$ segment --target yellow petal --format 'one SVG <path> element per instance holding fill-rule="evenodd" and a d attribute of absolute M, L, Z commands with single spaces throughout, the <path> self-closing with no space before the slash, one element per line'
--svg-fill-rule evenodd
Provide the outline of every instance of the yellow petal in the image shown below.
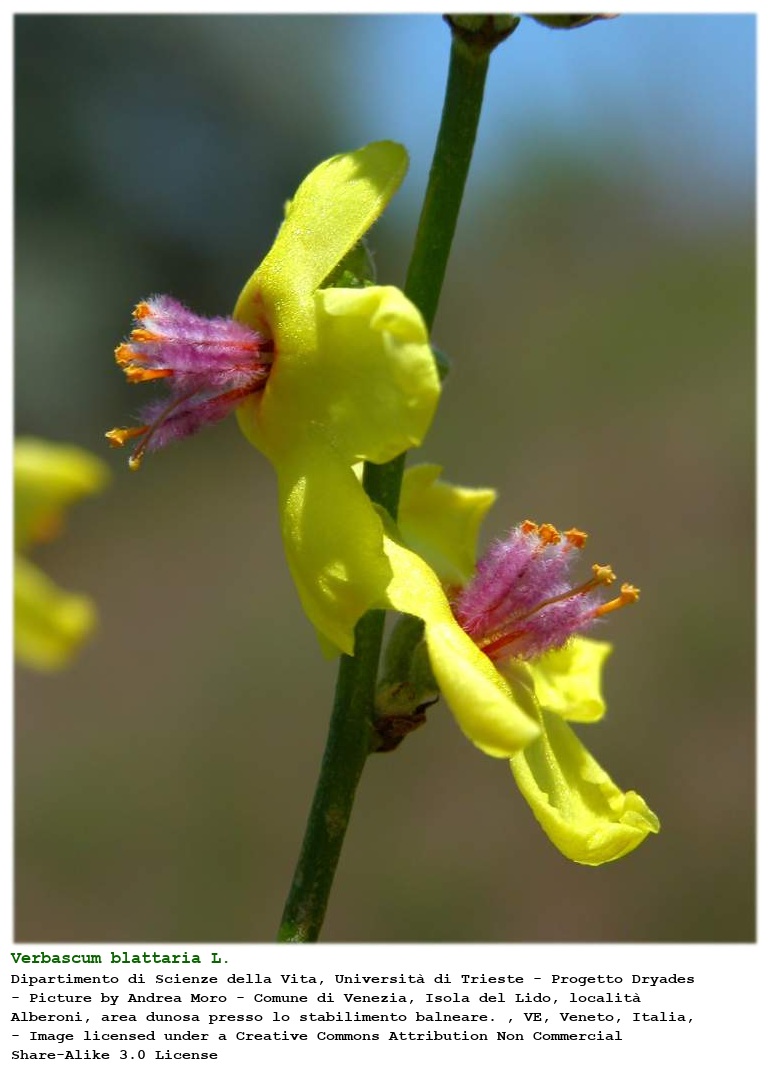
<path fill-rule="evenodd" d="M 283 540 L 287 558 L 305 613 L 319 632 L 340 650 L 350 654 L 353 650 L 353 630 L 360 616 L 376 603 L 380 605 L 392 572 L 383 551 L 383 525 L 351 468 L 343 464 L 326 441 L 322 432 L 311 427 L 293 452 L 284 454 L 276 461 Z"/>
<path fill-rule="evenodd" d="M 408 165 L 408 156 L 404 147 L 394 142 L 384 141 L 367 145 L 356 151 L 338 155 L 322 163 L 307 176 L 286 208 L 286 216 L 270 252 L 244 287 L 235 309 L 235 318 L 258 329 L 263 328 L 266 320 L 278 328 L 289 307 L 307 305 L 314 292 L 381 214 L 403 179 Z M 278 341 L 283 345 L 283 331 Z"/>
<path fill-rule="evenodd" d="M 96 612 L 93 603 L 85 596 L 68 593 L 60 589 L 41 571 L 26 559 L 17 556 L 15 562 L 14 618 L 15 622 L 15 654 L 21 662 L 39 671 L 51 671 L 59 669 L 70 661 L 93 630 L 96 623 Z"/>
<path fill-rule="evenodd" d="M 539 733 L 536 715 L 526 692 L 508 683 L 456 622 L 438 578 L 423 560 L 386 533 L 384 545 L 393 573 L 387 592 L 389 607 L 419 617 L 425 622 L 425 636 L 432 669 L 440 690 L 462 730 L 477 747 L 493 757 L 509 757 L 531 742 Z"/>
<path fill-rule="evenodd" d="M 333 429 L 336 449 L 351 463 L 362 459 L 383 464 L 402 452 L 420 444 L 430 425 L 441 389 L 424 322 L 414 305 L 395 287 L 372 287 L 363 289 L 334 289 L 318 292 L 318 360 L 312 375 L 304 377 L 303 398 L 311 417 Z"/>
<path fill-rule="evenodd" d="M 527 663 L 536 695 L 541 706 L 564 719 L 576 722 L 594 722 L 604 715 L 606 707 L 601 688 L 601 678 L 603 665 L 613 648 L 609 643 L 577 636 L 561 649 L 551 651 L 538 658 Z"/>
<path fill-rule="evenodd" d="M 440 388 L 424 322 L 415 307 L 395 287 L 315 290 L 379 214 L 402 179 L 406 166 L 406 151 L 393 143 L 378 143 L 324 163 L 307 178 L 293 200 L 273 249 L 244 289 L 236 309 L 236 317 L 268 333 L 275 343 L 273 367 L 263 393 L 246 401 L 236 412 L 243 433 L 277 468 L 286 555 L 305 610 L 318 632 L 341 651 L 352 652 L 355 621 L 371 606 L 382 606 L 390 569 L 382 549 L 382 523 L 354 475 L 351 465 L 361 460 L 383 463 L 422 441 L 433 416 Z"/>
<path fill-rule="evenodd" d="M 467 488 L 440 481 L 442 467 L 429 464 L 421 464 L 407 468 L 404 475 L 399 512 L 399 528 L 407 545 L 426 560 L 445 585 L 464 585 L 470 578 L 476 569 L 478 532 L 482 522 L 496 498 L 496 491 L 486 488 Z"/>
<path fill-rule="evenodd" d="M 660 826 L 658 819 L 637 792 L 620 790 L 584 747 L 569 726 L 560 718 L 548 712 L 542 712 L 542 735 L 509 761 L 519 788 L 549 838 L 561 853 L 580 864 L 598 865 L 615 860 L 631 852 L 651 833 L 658 833 Z"/>
<path fill-rule="evenodd" d="M 380 464 L 419 444 L 428 431 L 441 389 L 424 324 L 418 310 L 394 287 L 373 287 L 362 289 L 334 289 L 318 292 L 315 301 L 315 322 L 312 351 L 295 350 L 276 361 L 263 396 L 239 408 L 240 426 L 250 441 L 274 461 L 284 452 L 291 451 L 310 426 L 328 430 L 328 440 L 348 466 L 363 459 Z"/>

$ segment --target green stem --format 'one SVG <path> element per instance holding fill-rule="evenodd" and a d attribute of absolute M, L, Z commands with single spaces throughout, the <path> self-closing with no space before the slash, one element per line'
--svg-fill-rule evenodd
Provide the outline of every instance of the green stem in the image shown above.
<path fill-rule="evenodd" d="M 308 822 L 278 936 L 280 942 L 314 942 L 319 936 L 359 781 L 371 746 L 374 697 L 384 626 L 384 612 L 372 611 L 363 616 L 356 628 L 354 656 L 342 656 L 325 752 Z M 488 63 L 488 53 L 473 52 L 453 33 L 445 103 L 415 244 L 404 291 L 420 310 L 430 332 L 436 312 L 474 146 Z M 384 465 L 364 464 L 363 487 L 373 502 L 397 517 L 405 454 Z"/>
<path fill-rule="evenodd" d="M 489 60 L 489 52 L 478 53 L 467 47 L 460 37 L 453 35 L 448 78 L 442 118 L 412 256 L 406 277 L 405 292 L 420 310 L 430 333 L 435 318 L 475 142 Z"/>
<path fill-rule="evenodd" d="M 319 778 L 306 829 L 303 843 L 277 938 L 279 942 L 312 942 L 318 939 L 352 809 L 356 789 L 370 748 L 372 707 L 385 615 L 382 611 L 371 611 L 362 617 L 355 629 L 355 656 L 341 656 L 330 726 Z"/>
<path fill-rule="evenodd" d="M 419 308 L 430 334 L 435 318 L 471 161 L 482 104 L 490 52 L 476 52 L 467 46 L 459 36 L 453 34 L 449 70 L 442 117 L 412 255 L 406 277 L 405 294 Z M 396 519 L 406 455 L 402 454 L 384 465 L 364 464 L 364 487 L 373 501 L 382 505 Z"/>

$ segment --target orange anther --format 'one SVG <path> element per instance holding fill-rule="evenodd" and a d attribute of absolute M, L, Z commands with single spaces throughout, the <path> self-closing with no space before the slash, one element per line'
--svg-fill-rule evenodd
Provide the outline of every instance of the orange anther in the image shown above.
<path fill-rule="evenodd" d="M 148 426 L 140 426 L 142 427 L 122 428 L 116 428 L 104 433 L 111 447 L 116 448 L 123 447 L 127 441 L 143 434 L 147 431 Z"/>
<path fill-rule="evenodd" d="M 583 548 L 587 540 L 587 533 L 574 528 L 565 531 L 563 535 L 567 542 L 579 549 Z"/>
<path fill-rule="evenodd" d="M 141 328 L 132 330 L 131 337 L 134 341 L 141 342 L 157 342 L 163 340 L 162 336 L 143 328 Z"/>
<path fill-rule="evenodd" d="M 538 534 L 542 543 L 545 544 L 554 544 L 559 542 L 560 538 L 560 532 L 551 524 L 543 524 L 538 527 Z"/>
<path fill-rule="evenodd" d="M 115 350 L 114 354 L 117 365 L 124 366 L 134 359 L 136 356 L 129 343 L 121 343 Z"/>
<path fill-rule="evenodd" d="M 139 302 L 133 310 L 133 315 L 135 319 L 140 320 L 150 317 L 152 313 L 151 307 L 145 302 Z"/>
<path fill-rule="evenodd" d="M 595 563 L 592 567 L 595 583 L 598 584 L 609 585 L 616 580 L 616 576 L 609 565 L 602 566 Z"/>
<path fill-rule="evenodd" d="M 538 529 L 538 525 L 534 522 L 530 520 L 525 520 L 520 527 L 521 532 L 525 534 L 529 534 L 534 532 Z"/>
<path fill-rule="evenodd" d="M 168 377 L 173 375 L 173 371 L 165 369 L 154 370 L 145 368 L 139 365 L 126 365 L 124 370 L 128 383 L 138 383 Z"/>

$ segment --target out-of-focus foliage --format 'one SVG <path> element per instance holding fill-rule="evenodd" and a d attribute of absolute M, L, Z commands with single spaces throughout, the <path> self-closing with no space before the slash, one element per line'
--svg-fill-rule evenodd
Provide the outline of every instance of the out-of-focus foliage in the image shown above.
<path fill-rule="evenodd" d="M 503 766 L 469 749 L 443 705 L 430 708 L 426 728 L 367 764 L 325 929 L 329 941 L 748 941 L 754 934 L 753 656 L 753 450 L 754 247 L 751 167 L 714 212 L 700 198 L 713 173 L 705 163 L 670 180 L 676 145 L 692 135 L 680 105 L 705 99 L 714 73 L 683 64 L 679 83 L 656 81 L 673 39 L 665 21 L 625 18 L 558 35 L 525 21 L 493 57 L 488 114 L 505 64 L 521 71 L 528 48 L 555 48 L 548 77 L 560 79 L 560 49 L 600 47 L 616 62 L 619 39 L 649 42 L 634 57 L 646 101 L 658 117 L 643 166 L 633 114 L 618 120 L 610 83 L 576 88 L 568 100 L 603 126 L 604 141 L 582 148 L 568 125 L 523 144 L 500 122 L 483 128 L 434 336 L 453 360 L 440 411 L 420 458 L 442 463 L 446 480 L 497 487 L 500 494 L 483 541 L 527 516 L 588 530 L 597 561 L 613 557 L 642 590 L 642 600 L 601 634 L 616 645 L 606 676 L 607 718 L 583 737 L 622 785 L 640 785 L 665 823 L 661 835 L 602 871 L 575 867 L 547 844 Z M 69 540 L 44 549 L 45 568 L 94 595 L 102 613 L 100 640 L 54 683 L 20 673 L 17 684 L 17 940 L 267 941 L 273 937 L 301 837 L 322 748 L 336 667 L 321 660 L 283 561 L 272 474 L 231 422 L 171 449 L 139 475 L 117 472 L 109 509 L 72 517 Z M 286 199 L 313 163 L 369 139 L 406 137 L 382 126 L 383 103 L 403 88 L 374 78 L 385 56 L 367 19 L 36 17 L 17 18 L 17 427 L 101 449 L 103 429 L 138 404 L 111 362 L 131 305 L 146 292 L 171 292 L 204 314 L 226 313 L 272 241 Z M 413 223 L 414 187 L 372 238 L 381 282 L 402 282 Z M 444 73 L 447 30 L 439 19 L 413 23 L 434 49 L 409 94 L 435 96 Z M 676 19 L 676 46 L 689 58 L 688 38 L 719 31 L 719 20 Z M 716 168 L 736 130 L 702 111 Z M 750 48 L 730 49 L 722 34 L 722 73 L 751 64 Z M 536 126 L 540 112 L 522 84 L 515 104 Z M 371 105 L 361 97 L 359 46 L 371 71 Z M 430 148 L 409 144 L 416 160 Z"/>

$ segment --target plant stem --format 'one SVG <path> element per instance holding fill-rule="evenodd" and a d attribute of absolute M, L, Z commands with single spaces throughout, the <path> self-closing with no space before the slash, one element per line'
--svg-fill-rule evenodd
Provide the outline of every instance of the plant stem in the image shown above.
<path fill-rule="evenodd" d="M 371 732 L 370 718 L 385 618 L 383 611 L 369 611 L 357 624 L 355 632 L 355 655 L 341 657 L 329 732 L 318 781 L 298 862 L 277 939 L 284 942 L 312 942 L 318 938 L 352 809 L 355 792 L 369 751 Z"/>
<path fill-rule="evenodd" d="M 442 118 L 412 255 L 406 278 L 405 293 L 419 308 L 430 332 L 435 318 L 475 142 L 489 60 L 489 53 L 476 53 L 469 49 L 458 36 L 453 35 L 449 71 Z"/>
<path fill-rule="evenodd" d="M 384 626 L 385 612 L 369 611 L 356 626 L 354 655 L 341 658 L 326 748 L 300 854 L 278 934 L 280 942 L 311 942 L 318 939 L 347 828 L 359 779 L 371 747 L 374 698 Z M 446 94 L 439 132 L 404 292 L 420 310 L 430 333 L 436 312 L 471 159 L 482 102 L 489 55 L 470 49 L 453 33 Z M 365 463 L 363 486 L 370 498 L 396 518 L 405 458 L 404 454 L 383 465 Z"/>
<path fill-rule="evenodd" d="M 453 34 L 448 77 L 441 122 L 404 290 L 406 295 L 419 309 L 430 333 L 435 317 L 453 240 L 476 137 L 489 61 L 489 52 L 477 53 L 468 48 L 459 37 Z M 406 455 L 402 454 L 384 465 L 364 464 L 364 487 L 373 502 L 381 504 L 396 519 Z"/>

